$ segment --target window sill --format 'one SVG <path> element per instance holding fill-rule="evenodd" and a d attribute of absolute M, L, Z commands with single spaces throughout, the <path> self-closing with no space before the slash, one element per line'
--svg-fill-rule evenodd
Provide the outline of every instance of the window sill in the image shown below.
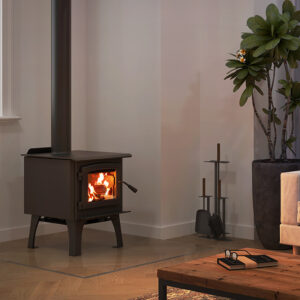
<path fill-rule="evenodd" d="M 0 116 L 0 123 L 5 122 L 17 121 L 21 119 L 21 117 L 13 115 L 11 116 Z"/>

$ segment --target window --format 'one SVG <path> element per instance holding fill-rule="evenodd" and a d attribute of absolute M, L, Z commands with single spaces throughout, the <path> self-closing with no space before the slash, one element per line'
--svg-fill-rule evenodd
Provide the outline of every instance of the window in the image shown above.
<path fill-rule="evenodd" d="M 13 76 L 12 60 L 13 46 L 13 5 L 11 0 L 0 0 L 0 121 L 17 120 L 21 118 L 15 115 L 14 115 L 12 82 Z"/>

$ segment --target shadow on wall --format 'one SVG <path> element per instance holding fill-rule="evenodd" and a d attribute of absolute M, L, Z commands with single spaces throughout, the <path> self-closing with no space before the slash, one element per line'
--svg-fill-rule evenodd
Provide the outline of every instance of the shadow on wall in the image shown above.
<path fill-rule="evenodd" d="M 195 79 L 188 87 L 188 96 L 184 99 L 176 98 L 176 94 L 173 105 L 166 98 L 162 101 L 168 101 L 165 107 L 163 119 L 162 139 L 163 155 L 162 164 L 163 168 L 162 177 L 162 193 L 163 203 L 166 201 L 173 204 L 168 206 L 168 211 L 163 211 L 163 215 L 168 218 L 165 221 L 177 222 L 175 220 L 189 220 L 193 219 L 197 203 L 198 203 L 197 196 L 200 189 L 200 162 L 199 158 L 200 150 L 200 74 L 198 73 Z"/>
<path fill-rule="evenodd" d="M 20 154 L 21 149 L 20 142 L 20 135 L 23 133 L 19 122 L 15 122 L 0 123 L 0 137 L 1 141 L 0 162 L 0 198 L 2 201 L 1 210 L 6 213 L 0 216 L 4 228 L 8 228 L 23 224 L 26 217 L 24 216 L 23 207 L 23 169 L 22 158 Z"/>

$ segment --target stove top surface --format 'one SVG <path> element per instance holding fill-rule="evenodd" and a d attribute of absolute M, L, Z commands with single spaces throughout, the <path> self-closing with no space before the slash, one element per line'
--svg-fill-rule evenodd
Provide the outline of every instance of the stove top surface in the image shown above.
<path fill-rule="evenodd" d="M 68 153 L 54 153 L 50 152 L 44 153 L 31 153 L 23 154 L 23 156 L 28 157 L 41 158 L 66 160 L 79 161 L 99 160 L 114 159 L 132 157 L 132 155 L 128 153 L 122 153 L 106 152 L 90 151 L 78 150 L 74 150 Z"/>

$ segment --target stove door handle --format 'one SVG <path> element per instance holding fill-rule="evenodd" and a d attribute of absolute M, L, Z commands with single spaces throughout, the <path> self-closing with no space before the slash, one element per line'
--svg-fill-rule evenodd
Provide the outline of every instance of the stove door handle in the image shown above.
<path fill-rule="evenodd" d="M 137 193 L 138 189 L 124 181 L 118 181 L 121 183 L 127 186 L 132 192 Z"/>

